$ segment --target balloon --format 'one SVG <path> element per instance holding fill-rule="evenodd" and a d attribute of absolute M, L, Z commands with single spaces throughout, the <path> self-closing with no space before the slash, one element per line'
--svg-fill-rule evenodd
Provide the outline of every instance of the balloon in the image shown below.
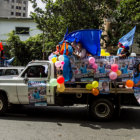
<path fill-rule="evenodd" d="M 105 50 L 103 49 L 101 49 L 101 53 L 105 53 Z"/>
<path fill-rule="evenodd" d="M 58 60 L 55 64 L 56 68 L 59 68 L 61 66 L 61 62 L 59 61 Z"/>
<path fill-rule="evenodd" d="M 99 95 L 99 90 L 97 88 L 93 88 L 92 90 L 92 94 L 95 96 Z"/>
<path fill-rule="evenodd" d="M 57 86 L 57 79 L 53 78 L 50 80 L 50 86 Z"/>
<path fill-rule="evenodd" d="M 113 72 L 117 72 L 118 70 L 118 65 L 117 64 L 113 64 L 111 65 L 111 69 Z"/>
<path fill-rule="evenodd" d="M 117 77 L 117 73 L 113 72 L 111 72 L 109 73 L 109 77 L 111 80 L 115 80 Z"/>
<path fill-rule="evenodd" d="M 65 85 L 63 84 L 58 84 L 57 86 L 57 90 L 60 92 L 64 92 L 65 90 Z"/>
<path fill-rule="evenodd" d="M 115 73 L 117 73 L 117 76 L 119 76 L 123 73 L 119 70 Z"/>
<path fill-rule="evenodd" d="M 95 62 L 95 58 L 94 57 L 90 57 L 89 59 L 89 63 L 92 64 L 96 63 Z"/>
<path fill-rule="evenodd" d="M 64 65 L 66 63 L 63 61 L 62 60 L 61 65 Z"/>
<path fill-rule="evenodd" d="M 106 52 L 105 55 L 106 56 L 110 56 L 110 53 Z"/>
<path fill-rule="evenodd" d="M 97 69 L 98 67 L 98 66 L 95 62 L 92 66 L 93 69 Z"/>
<path fill-rule="evenodd" d="M 87 84 L 86 87 L 87 90 L 92 90 L 92 84 Z"/>
<path fill-rule="evenodd" d="M 58 57 L 59 61 L 64 61 L 64 57 L 65 56 L 61 55 Z"/>
<path fill-rule="evenodd" d="M 49 61 L 51 61 L 53 57 L 53 53 L 50 53 L 52 54 L 48 57 Z"/>
<path fill-rule="evenodd" d="M 57 83 L 59 84 L 63 84 L 65 80 L 63 76 L 59 76 L 57 79 Z"/>
<path fill-rule="evenodd" d="M 99 85 L 98 81 L 93 81 L 92 84 L 92 88 L 97 88 Z"/>
<path fill-rule="evenodd" d="M 101 49 L 101 56 L 105 56 L 105 50 L 103 49 Z"/>
<path fill-rule="evenodd" d="M 57 58 L 55 57 L 54 58 L 53 56 L 52 61 L 54 64 L 57 60 Z"/>
<path fill-rule="evenodd" d="M 131 80 L 127 80 L 126 82 L 126 86 L 129 87 L 133 87 L 134 86 L 134 82 Z"/>

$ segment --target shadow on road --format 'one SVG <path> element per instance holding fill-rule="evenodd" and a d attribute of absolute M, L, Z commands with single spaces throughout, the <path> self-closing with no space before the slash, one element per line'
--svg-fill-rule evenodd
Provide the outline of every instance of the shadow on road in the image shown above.
<path fill-rule="evenodd" d="M 94 129 L 103 129 L 101 128 L 108 129 L 140 129 L 140 109 L 138 108 L 128 108 L 122 109 L 121 113 L 120 118 L 116 118 L 112 121 L 108 122 L 100 122 L 92 121 L 90 120 L 88 115 L 87 108 L 85 107 L 56 107 L 38 108 L 27 108 L 25 107 L 21 109 L 15 109 L 9 110 L 7 114 L 5 116 L 1 117 L 0 116 L 0 120 L 6 120 L 31 121 L 44 122 L 48 122 L 57 123 L 57 125 L 62 126 L 64 122 L 65 123 L 76 123 L 83 127 L 86 127 Z"/>

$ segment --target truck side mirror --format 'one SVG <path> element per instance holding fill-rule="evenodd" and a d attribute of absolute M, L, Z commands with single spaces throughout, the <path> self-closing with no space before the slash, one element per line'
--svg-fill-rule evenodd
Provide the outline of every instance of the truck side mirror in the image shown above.
<path fill-rule="evenodd" d="M 27 83 L 29 79 L 28 80 L 27 73 L 25 73 L 24 82 Z"/>

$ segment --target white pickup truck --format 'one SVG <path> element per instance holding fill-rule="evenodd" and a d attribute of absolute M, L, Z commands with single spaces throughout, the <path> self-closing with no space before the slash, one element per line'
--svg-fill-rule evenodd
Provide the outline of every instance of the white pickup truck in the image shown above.
<path fill-rule="evenodd" d="M 90 93 L 92 92 L 85 89 L 85 84 L 84 82 L 80 83 L 76 82 L 72 85 L 66 84 L 66 88 L 64 92 L 57 92 L 57 91 L 56 87 L 52 87 L 48 84 L 51 78 L 56 78 L 56 69 L 53 63 L 49 61 L 31 61 L 20 74 L 18 77 L 16 77 L 8 78 L 10 77 L 0 78 L 0 114 L 4 114 L 9 106 L 12 104 L 35 105 L 33 106 L 47 106 L 52 105 L 63 106 L 77 104 L 84 104 L 88 106 L 89 106 L 89 111 L 92 117 L 96 119 L 102 120 L 106 120 L 110 119 L 113 115 L 115 110 L 121 106 L 119 105 L 137 105 L 136 101 L 134 97 L 133 90 L 128 89 L 124 90 L 120 89 L 116 90 L 116 88 L 112 88 L 110 87 L 110 94 L 94 96 L 94 95 Z M 39 73 L 43 71 L 43 73 Z M 112 84 L 109 85 L 111 86 Z"/>

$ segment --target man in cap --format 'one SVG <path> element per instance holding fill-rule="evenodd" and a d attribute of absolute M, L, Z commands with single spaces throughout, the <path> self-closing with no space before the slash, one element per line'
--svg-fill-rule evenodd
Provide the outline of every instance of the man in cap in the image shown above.
<path fill-rule="evenodd" d="M 118 48 L 117 55 L 118 57 L 120 55 L 122 50 L 123 50 L 123 46 L 122 48 L 123 44 L 119 42 L 118 44 Z"/>
<path fill-rule="evenodd" d="M 122 57 L 129 57 L 130 53 L 129 52 L 129 46 L 123 46 L 122 45 L 123 49 L 120 54 L 119 56 Z"/>

